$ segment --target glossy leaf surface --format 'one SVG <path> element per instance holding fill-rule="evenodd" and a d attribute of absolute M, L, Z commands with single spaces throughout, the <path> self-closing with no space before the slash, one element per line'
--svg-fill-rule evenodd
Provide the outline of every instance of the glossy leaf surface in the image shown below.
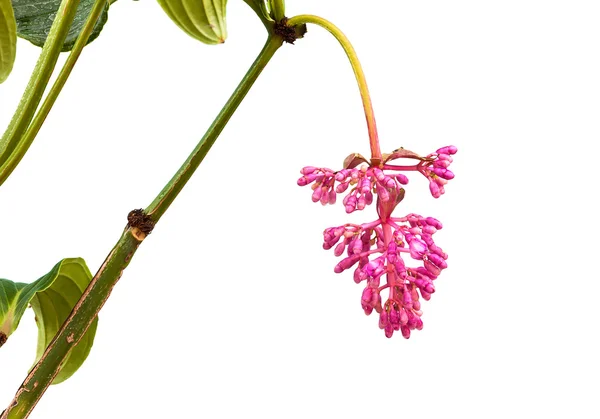
<path fill-rule="evenodd" d="M 43 46 L 46 39 L 55 16 L 60 4 L 60 0 L 12 0 L 17 27 L 17 35 L 28 40 L 37 46 Z M 86 21 L 94 3 L 94 0 L 81 0 L 76 13 L 75 17 L 63 46 L 62 51 L 69 51 L 73 46 Z M 105 9 L 98 20 L 90 37 L 88 43 L 97 38 L 107 20 L 109 3 L 107 1 Z"/>

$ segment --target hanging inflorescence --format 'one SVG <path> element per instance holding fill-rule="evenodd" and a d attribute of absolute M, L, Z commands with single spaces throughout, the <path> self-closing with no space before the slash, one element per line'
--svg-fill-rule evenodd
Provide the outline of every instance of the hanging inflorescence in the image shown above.
<path fill-rule="evenodd" d="M 301 170 L 302 177 L 298 181 L 298 185 L 305 186 L 310 184 L 313 190 L 312 201 L 324 204 L 335 204 L 338 194 L 344 194 L 343 204 L 347 213 L 353 213 L 375 202 L 379 219 L 363 224 L 346 224 L 325 229 L 323 246 L 325 250 L 333 249 L 336 256 L 346 255 L 335 267 L 334 272 L 339 273 L 355 266 L 354 282 L 365 284 L 361 300 L 363 310 L 368 316 L 375 310 L 379 315 L 379 327 L 384 330 L 387 337 L 391 337 L 395 331 L 400 331 L 405 338 L 409 338 L 412 330 L 423 328 L 420 298 L 428 301 L 435 290 L 433 282 L 447 266 L 446 260 L 448 256 L 434 243 L 433 236 L 443 225 L 435 218 L 411 214 L 401 217 L 393 217 L 392 212 L 403 199 L 408 179 L 402 172 L 418 172 L 428 178 L 431 195 L 436 198 L 444 194 L 444 185 L 455 176 L 448 168 L 457 149 L 453 146 L 446 146 L 424 157 L 402 148 L 384 156 L 380 164 L 374 165 L 358 154 L 354 154 L 345 159 L 343 170 L 335 171 L 327 168 L 305 167 Z M 411 267 L 405 264 L 402 254 L 420 262 L 419 266 Z M 390 163 L 400 159 L 416 160 L 417 164 L 397 165 Z M 382 304 L 382 293 L 387 297 Z"/>

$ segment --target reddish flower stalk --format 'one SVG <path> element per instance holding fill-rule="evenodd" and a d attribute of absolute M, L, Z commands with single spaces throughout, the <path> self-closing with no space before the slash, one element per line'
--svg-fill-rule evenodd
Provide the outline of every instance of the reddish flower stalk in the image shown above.
<path fill-rule="evenodd" d="M 401 171 L 422 173 L 429 181 L 431 193 L 436 199 L 444 193 L 444 185 L 455 176 L 448 168 L 456 151 L 456 146 L 446 146 L 424 157 L 403 149 L 384 155 L 379 167 L 357 154 L 350 155 L 344 162 L 344 168 L 338 171 L 308 166 L 301 170 L 302 177 L 297 181 L 300 186 L 312 185 L 312 200 L 324 204 L 335 204 L 338 194 L 344 194 L 343 203 L 347 214 L 362 209 L 376 201 L 378 219 L 361 225 L 349 224 L 327 228 L 324 232 L 324 249 L 333 249 L 336 256 L 347 255 L 335 267 L 334 272 L 340 273 L 354 266 L 354 282 L 366 284 L 361 299 L 362 308 L 368 316 L 375 310 L 379 315 L 379 326 L 388 338 L 396 331 L 400 331 L 405 338 L 409 338 L 412 330 L 423 328 L 420 298 L 428 301 L 435 290 L 433 282 L 447 266 L 447 255 L 433 242 L 433 234 L 443 227 L 435 218 L 411 214 L 404 217 L 395 217 L 391 214 L 403 199 L 408 179 Z M 388 163 L 397 159 L 412 159 L 418 162 L 413 165 L 393 165 Z M 402 253 L 419 262 L 419 266 L 408 266 L 403 259 Z"/>

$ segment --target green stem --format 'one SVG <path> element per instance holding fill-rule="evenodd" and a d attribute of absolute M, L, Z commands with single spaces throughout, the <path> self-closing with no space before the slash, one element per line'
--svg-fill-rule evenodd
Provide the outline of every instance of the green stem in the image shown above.
<path fill-rule="evenodd" d="M 364 73 L 357 55 L 352 45 L 348 39 L 340 29 L 332 23 L 325 19 L 314 15 L 299 15 L 288 19 L 287 25 L 294 26 L 301 24 L 311 23 L 322 27 L 332 34 L 336 38 L 343 48 L 352 66 L 358 85 L 362 99 L 367 123 L 370 142 L 372 164 L 378 166 L 381 162 L 382 157 L 373 107 Z"/>
<path fill-rule="evenodd" d="M 271 2 L 270 2 L 273 14 L 273 16 L 277 22 L 281 21 L 285 16 L 285 1 L 283 0 L 271 0 Z"/>
<path fill-rule="evenodd" d="M 107 299 L 112 289 L 135 252 L 141 243 L 140 238 L 130 229 L 126 229 L 120 239 L 96 274 L 58 333 L 49 345 L 41 358 L 28 375 L 20 387 L 10 405 L 2 414 L 1 419 L 20 419 L 27 418 L 45 391 L 59 371 L 61 363 L 72 348 L 83 336 Z"/>
<path fill-rule="evenodd" d="M 84 292 L 81 298 L 46 350 L 42 357 L 34 367 L 21 385 L 9 407 L 1 414 L 0 419 L 22 419 L 27 418 L 58 372 L 61 364 L 70 351 L 81 339 L 99 312 L 145 236 L 138 228 L 128 226 Z M 266 65 L 283 42 L 279 36 L 270 36 L 263 49 L 213 123 L 185 163 L 148 209 L 154 221 L 158 221 L 198 166 Z"/>
<path fill-rule="evenodd" d="M 62 0 L 39 58 L 22 98 L 6 131 L 0 140 L 0 166 L 5 163 L 19 143 L 24 132 L 31 121 L 44 92 L 55 66 L 79 4 L 80 0 Z"/>
<path fill-rule="evenodd" d="M 56 80 L 34 118 L 6 161 L 0 165 L 0 186 L 8 178 L 21 160 L 31 145 L 45 121 L 57 98 L 71 73 L 93 30 L 102 12 L 107 5 L 107 0 L 96 0 L 84 26 L 75 43 Z"/>
<path fill-rule="evenodd" d="M 274 54 L 281 46 L 283 42 L 282 38 L 278 36 L 270 36 L 263 49 L 230 98 L 191 154 L 173 177 L 149 206 L 146 211 L 156 223 L 164 213 L 196 170 L 235 111 L 246 95 L 252 85 Z"/>

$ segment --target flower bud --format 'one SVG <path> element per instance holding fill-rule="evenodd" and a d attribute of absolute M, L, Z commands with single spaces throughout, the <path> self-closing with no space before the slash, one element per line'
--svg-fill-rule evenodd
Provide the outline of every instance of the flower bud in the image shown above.
<path fill-rule="evenodd" d="M 317 187 L 314 191 L 312 195 L 312 201 L 315 202 L 315 203 L 320 201 L 323 191 L 323 189 L 319 187 Z"/>
<path fill-rule="evenodd" d="M 355 256 L 348 257 L 339 262 L 335 267 L 334 270 L 335 273 L 340 273 L 347 269 L 351 267 L 359 260 L 359 256 L 357 255 L 353 255 Z"/>
<path fill-rule="evenodd" d="M 334 255 L 336 256 L 340 256 L 343 254 L 346 245 L 345 242 L 341 242 L 337 244 L 334 250 Z"/>
<path fill-rule="evenodd" d="M 433 172 L 438 176 L 444 179 L 449 180 L 453 179 L 455 177 L 454 176 L 453 172 L 447 169 L 438 167 L 433 167 Z"/>
<path fill-rule="evenodd" d="M 302 168 L 300 172 L 303 175 L 308 175 L 313 173 L 318 168 L 311 166 L 307 166 L 303 168 Z"/>
<path fill-rule="evenodd" d="M 456 154 L 457 150 L 457 147 L 450 145 L 452 146 L 449 146 L 443 147 L 437 150 L 436 149 L 436 153 L 441 154 L 447 154 L 451 155 Z"/>
<path fill-rule="evenodd" d="M 425 222 L 429 225 L 434 227 L 439 230 L 443 227 L 441 222 L 436 219 L 432 217 L 427 217 L 425 220 Z"/>
<path fill-rule="evenodd" d="M 430 191 L 433 197 L 435 198 L 439 198 L 443 193 L 443 188 L 440 188 L 436 182 L 432 180 L 431 180 L 429 184 Z"/>
<path fill-rule="evenodd" d="M 382 310 L 380 314 L 379 321 L 379 327 L 380 329 L 384 329 L 389 323 L 389 316 L 386 310 Z"/>
<path fill-rule="evenodd" d="M 347 182 L 341 183 L 336 186 L 335 191 L 338 193 L 342 193 L 346 191 L 350 183 L 349 181 Z"/>

